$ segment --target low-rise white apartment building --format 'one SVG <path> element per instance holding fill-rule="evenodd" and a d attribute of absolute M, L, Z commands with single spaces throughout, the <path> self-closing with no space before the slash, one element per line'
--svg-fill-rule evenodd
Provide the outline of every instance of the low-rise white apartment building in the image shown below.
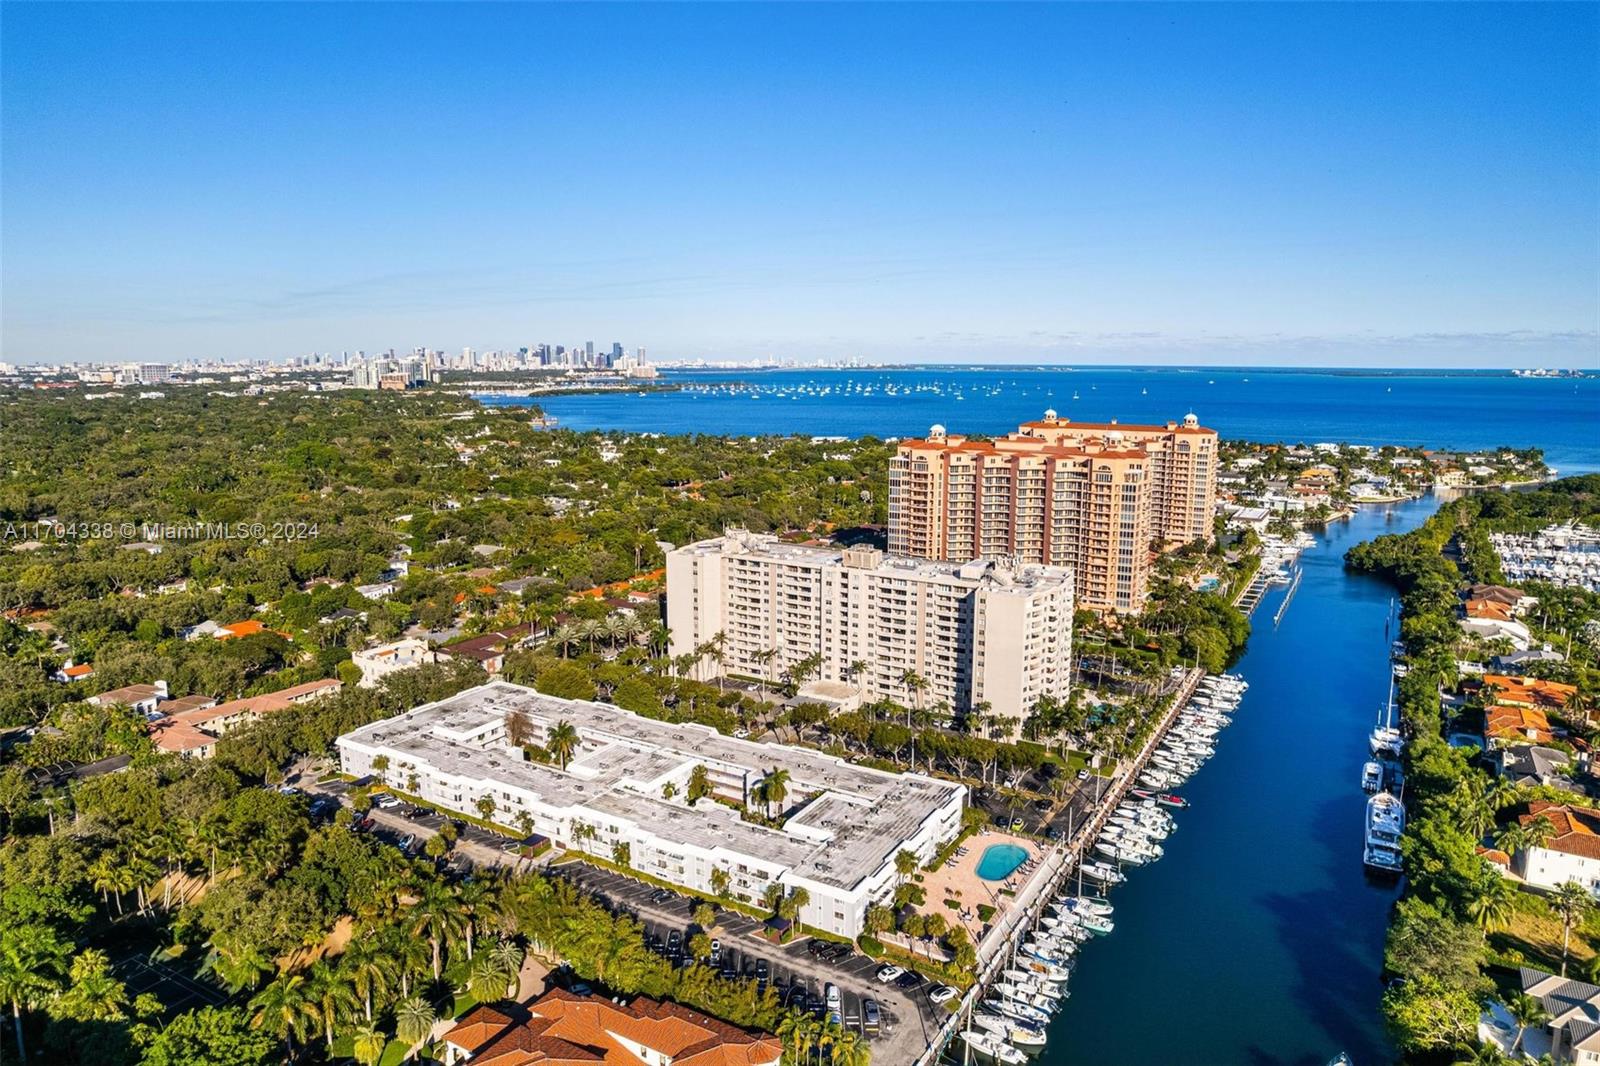
<path fill-rule="evenodd" d="M 361 670 L 360 688 L 374 688 L 383 677 L 392 673 L 439 661 L 439 655 L 424 641 L 412 638 L 402 640 L 357 651 L 352 654 L 352 661 Z"/>
<path fill-rule="evenodd" d="M 958 832 L 968 790 L 961 784 L 864 768 L 812 750 L 728 738 L 704 726 L 657 721 L 605 704 L 556 698 L 499 680 L 353 731 L 337 739 L 343 771 L 358 777 L 375 773 L 374 760 L 385 757 L 384 780 L 441 807 L 473 813 L 484 796 L 495 801 L 494 821 L 549 837 L 559 845 L 609 858 L 625 843 L 632 869 L 702 892 L 713 892 L 713 870 L 723 870 L 733 896 L 758 902 L 773 883 L 806 889 L 810 899 L 798 917 L 807 925 L 844 936 L 860 935 L 868 904 L 890 900 L 895 884 L 894 856 L 906 849 L 926 863 Z M 581 741 L 566 768 L 529 760 L 507 738 L 513 714 L 525 722 L 532 742 L 542 743 L 555 722 L 571 722 Z M 744 802 L 767 773 L 780 767 L 790 774 L 781 829 L 744 820 L 732 804 Z M 689 780 L 697 766 L 704 766 L 716 793 L 691 806 L 687 801 Z"/>
<path fill-rule="evenodd" d="M 725 536 L 688 545 L 667 553 L 667 621 L 676 657 L 721 641 L 721 660 L 704 656 L 695 669 L 702 678 L 721 672 L 776 679 L 788 668 L 812 655 L 821 657 L 817 679 L 855 684 L 866 699 L 890 698 L 905 704 L 963 712 L 986 703 L 991 714 L 1010 721 L 1013 732 L 1041 696 L 1068 697 L 1073 610 L 1073 572 L 1068 568 L 985 559 L 956 563 L 892 557 L 872 548 L 839 549 L 781 543 L 776 537 L 731 530 Z M 908 672 L 926 682 L 921 692 L 906 684 Z"/>

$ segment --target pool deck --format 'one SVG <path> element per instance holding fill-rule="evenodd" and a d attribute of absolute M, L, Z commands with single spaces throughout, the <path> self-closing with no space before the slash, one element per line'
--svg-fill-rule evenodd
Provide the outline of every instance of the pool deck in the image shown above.
<path fill-rule="evenodd" d="M 982 855 L 989 847 L 1010 844 L 1024 849 L 1031 860 L 1037 861 L 1043 853 L 1038 843 L 1030 839 L 1005 832 L 991 830 L 981 831 L 964 842 L 967 853 L 935 871 L 922 873 L 926 899 L 919 911 L 925 915 L 942 914 L 948 922 L 965 926 L 975 945 L 979 942 L 985 924 L 977 915 L 978 904 L 986 904 L 996 908 L 995 922 L 1014 905 L 1013 897 L 1000 895 L 1001 888 L 1019 890 L 1031 874 L 1025 865 L 1017 869 L 1005 882 L 991 882 L 979 878 L 976 871 Z M 959 901 L 959 908 L 945 906 L 947 898 Z"/>

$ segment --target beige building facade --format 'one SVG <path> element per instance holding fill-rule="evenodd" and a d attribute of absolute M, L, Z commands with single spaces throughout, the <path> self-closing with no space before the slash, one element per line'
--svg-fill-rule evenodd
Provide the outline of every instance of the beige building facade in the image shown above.
<path fill-rule="evenodd" d="M 1072 569 L 1080 605 L 1099 611 L 1138 612 L 1146 597 L 1152 547 L 1166 549 L 1209 538 L 1215 499 L 1217 434 L 1198 425 L 1195 415 L 1161 427 L 1071 423 L 1048 411 L 1043 421 L 1023 424 L 1019 432 L 991 441 L 973 441 L 934 426 L 926 439 L 903 441 L 891 463 L 889 478 L 889 552 L 895 555 L 956 562 L 1000 558 Z"/>
<path fill-rule="evenodd" d="M 854 684 L 866 700 L 888 698 L 910 706 L 964 713 L 979 708 L 1015 729 L 1042 695 L 1065 699 L 1069 690 L 1074 578 L 1071 569 L 988 559 L 956 564 L 892 557 L 872 548 L 839 549 L 782 543 L 774 537 L 733 530 L 724 536 L 675 549 L 667 555 L 667 619 L 675 657 L 717 644 L 721 657 L 701 656 L 696 669 L 701 678 L 735 673 L 777 681 L 794 665 L 815 657 L 814 680 Z"/>

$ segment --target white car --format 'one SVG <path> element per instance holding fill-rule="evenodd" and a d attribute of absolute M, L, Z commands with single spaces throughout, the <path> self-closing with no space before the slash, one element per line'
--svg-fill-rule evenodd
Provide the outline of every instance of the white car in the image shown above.
<path fill-rule="evenodd" d="M 899 977 L 905 972 L 903 968 L 891 964 L 887 964 L 879 968 L 876 974 L 876 978 L 881 982 L 886 984 L 894 980 Z"/>
<path fill-rule="evenodd" d="M 935 988 L 929 993 L 929 997 L 932 1002 L 937 1004 L 946 1002 L 958 994 L 958 990 L 952 986 L 942 985 Z"/>

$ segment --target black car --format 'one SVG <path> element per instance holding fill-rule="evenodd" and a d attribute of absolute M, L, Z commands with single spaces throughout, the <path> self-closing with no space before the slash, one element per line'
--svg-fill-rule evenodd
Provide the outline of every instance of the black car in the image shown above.
<path fill-rule="evenodd" d="M 673 930 L 668 933 L 667 945 L 669 952 L 675 953 L 681 950 L 682 936 L 679 930 Z"/>
<path fill-rule="evenodd" d="M 665 889 L 657 889 L 649 898 L 652 903 L 657 905 L 662 904 L 672 899 L 673 893 Z"/>
<path fill-rule="evenodd" d="M 915 971 L 909 970 L 896 979 L 895 984 L 900 989 L 909 991 L 917 988 L 925 983 L 925 978 Z"/>
<path fill-rule="evenodd" d="M 829 963 L 842 963 L 852 958 L 855 953 L 850 946 L 843 944 L 835 944 L 824 957 Z"/>
<path fill-rule="evenodd" d="M 807 996 L 806 989 L 797 985 L 789 989 L 784 1001 L 785 1007 L 792 1010 L 804 1009 Z"/>
<path fill-rule="evenodd" d="M 808 941 L 807 948 L 808 953 L 814 957 L 819 957 L 828 950 L 829 946 L 826 942 L 815 939 Z"/>

